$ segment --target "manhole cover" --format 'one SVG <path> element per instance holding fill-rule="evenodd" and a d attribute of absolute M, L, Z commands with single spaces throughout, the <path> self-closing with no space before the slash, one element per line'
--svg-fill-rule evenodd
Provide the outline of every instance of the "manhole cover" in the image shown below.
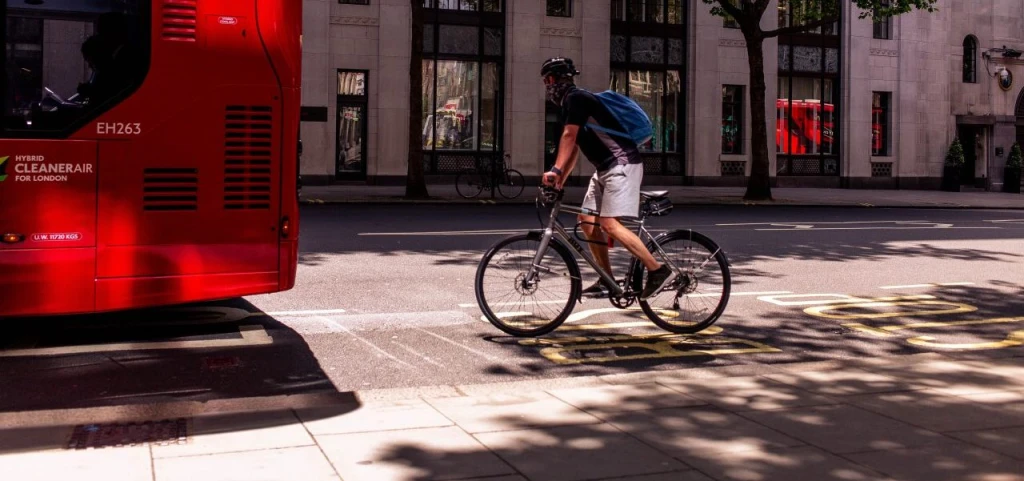
<path fill-rule="evenodd" d="M 97 424 L 79 425 L 75 427 L 68 444 L 67 449 L 78 449 L 139 446 L 146 444 L 168 445 L 173 444 L 186 444 L 188 440 L 187 425 L 187 420 L 182 418 L 172 420 L 150 421 L 137 423 Z"/>

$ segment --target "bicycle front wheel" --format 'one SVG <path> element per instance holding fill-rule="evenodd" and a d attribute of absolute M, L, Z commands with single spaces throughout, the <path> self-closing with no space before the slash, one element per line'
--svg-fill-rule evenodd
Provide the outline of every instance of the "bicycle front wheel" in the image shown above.
<path fill-rule="evenodd" d="M 498 188 L 499 193 L 504 197 L 508 199 L 512 199 L 517 197 L 523 192 L 525 185 L 524 177 L 517 171 L 513 169 L 509 169 L 505 171 L 503 182 L 499 183 Z"/>
<path fill-rule="evenodd" d="M 677 270 L 679 276 L 657 294 L 639 303 L 646 316 L 659 327 L 669 332 L 687 334 L 702 331 L 716 322 L 726 308 L 731 290 L 731 275 L 726 257 L 717 244 L 701 234 L 687 230 L 678 230 L 664 235 L 648 247 L 659 261 L 666 261 L 656 250 L 658 245 Z M 634 271 L 639 278 L 634 278 L 635 287 L 646 281 L 646 269 L 639 261 Z"/>
<path fill-rule="evenodd" d="M 512 236 L 501 241 L 486 252 L 479 264 L 475 280 L 475 288 L 478 305 L 488 321 L 503 332 L 520 337 L 533 337 L 549 333 L 558 327 L 568 318 L 582 289 L 578 264 L 567 248 L 551 239 L 541 259 L 535 280 L 528 279 L 529 271 L 540 248 L 541 233 L 529 233 Z"/>
<path fill-rule="evenodd" d="M 483 177 L 477 172 L 473 170 L 463 170 L 457 175 L 455 180 L 457 193 L 464 198 L 469 199 L 477 197 L 481 192 L 483 188 Z"/>

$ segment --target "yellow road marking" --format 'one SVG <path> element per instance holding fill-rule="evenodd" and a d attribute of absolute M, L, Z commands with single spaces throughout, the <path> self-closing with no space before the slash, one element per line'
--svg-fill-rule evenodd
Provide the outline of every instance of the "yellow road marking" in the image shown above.
<path fill-rule="evenodd" d="M 847 304 L 816 306 L 805 309 L 805 313 L 813 316 L 831 319 L 845 320 L 858 319 L 873 319 L 895 317 L 905 317 L 923 315 L 938 315 L 962 313 L 976 311 L 977 307 L 965 304 L 941 301 L 918 300 L 920 301 L 872 302 L 866 302 Z M 837 311 L 854 308 L 886 307 L 907 306 L 920 306 L 922 305 L 955 306 L 951 309 L 925 310 L 902 312 L 887 312 L 856 314 L 827 314 L 826 311 Z"/>
<path fill-rule="evenodd" d="M 999 318 L 974 320 L 936 322 L 914 323 L 909 324 L 874 327 L 856 323 L 841 325 L 845 327 L 858 330 L 872 334 L 883 336 L 894 336 L 893 331 L 929 328 L 934 328 L 955 326 L 976 325 L 1006 323 L 1020 322 L 1024 321 L 1024 317 Z"/>
<path fill-rule="evenodd" d="M 941 343 L 933 342 L 935 337 L 929 336 L 921 336 L 907 339 L 907 342 L 913 345 L 936 348 L 947 349 L 972 350 L 989 349 L 995 349 L 1020 346 L 1024 344 L 1024 330 L 1019 330 L 1010 333 L 1003 341 L 958 344 L 956 343 Z"/>
<path fill-rule="evenodd" d="M 781 350 L 753 341 L 725 338 L 709 338 L 705 340 L 695 340 L 691 338 L 681 338 L 679 339 L 669 339 L 658 342 L 627 342 L 575 345 L 545 348 L 540 351 L 543 356 L 557 364 L 571 364 L 617 362 L 634 360 L 700 356 L 701 355 L 725 355 L 782 352 Z M 648 353 L 619 356 L 609 356 L 580 358 L 568 358 L 565 353 L 599 350 L 612 350 L 617 348 L 621 349 L 628 348 L 646 349 Z M 674 347 L 681 344 L 709 344 L 713 345 L 734 344 L 749 346 L 745 348 L 731 348 L 679 350 Z"/>

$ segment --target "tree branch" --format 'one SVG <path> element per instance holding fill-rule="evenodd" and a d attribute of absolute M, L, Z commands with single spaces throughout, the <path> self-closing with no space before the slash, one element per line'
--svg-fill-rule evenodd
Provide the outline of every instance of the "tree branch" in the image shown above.
<path fill-rule="evenodd" d="M 802 25 L 785 27 L 770 31 L 767 31 L 763 34 L 765 38 L 770 38 L 779 36 L 806 32 L 818 27 L 830 24 L 838 21 L 838 16 L 833 16 L 831 17 L 824 18 Z"/>
<path fill-rule="evenodd" d="M 717 0 L 717 2 L 723 10 L 735 19 L 739 20 L 743 15 L 743 13 L 741 9 L 732 4 L 731 0 Z"/>

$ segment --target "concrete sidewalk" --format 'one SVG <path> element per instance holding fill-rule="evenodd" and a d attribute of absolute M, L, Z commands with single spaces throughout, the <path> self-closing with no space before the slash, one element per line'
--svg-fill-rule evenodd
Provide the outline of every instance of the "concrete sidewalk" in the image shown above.
<path fill-rule="evenodd" d="M 839 481 L 864 480 L 939 481 L 1024 481 L 1024 359 L 1018 346 L 1002 352 L 1003 359 L 973 361 L 936 354 L 799 364 L 743 365 L 501 384 L 358 392 L 354 402 L 298 403 L 287 409 L 270 409 L 266 403 L 239 404 L 218 414 L 197 415 L 188 419 L 189 432 L 164 444 L 79 450 L 64 449 L 74 426 L 50 426 L 114 416 L 124 421 L 183 415 L 181 411 L 143 406 L 84 412 L 0 414 L 0 474 L 10 480 L 118 480 L 131 481 L 280 480 L 411 481 L 443 479 L 503 481 L 621 480 L 626 481 Z"/>
<path fill-rule="evenodd" d="M 746 188 L 729 187 L 644 186 L 645 190 L 668 190 L 672 202 L 683 205 L 771 205 L 794 206 L 881 207 L 1019 209 L 1024 209 L 1024 195 L 995 192 L 950 192 L 923 190 L 881 190 L 802 188 L 772 188 L 774 201 L 747 202 L 742 199 Z M 433 184 L 427 186 L 431 200 L 414 200 L 404 199 L 405 188 L 401 186 L 368 186 L 362 185 L 306 186 L 302 188 L 301 201 L 312 204 L 337 203 L 521 203 L 533 204 L 537 196 L 537 186 L 529 184 L 516 199 L 506 199 L 496 192 L 493 198 L 486 189 L 476 199 L 463 199 L 456 191 L 454 185 Z M 566 199 L 570 202 L 581 202 L 585 191 L 585 186 L 566 186 Z"/>

